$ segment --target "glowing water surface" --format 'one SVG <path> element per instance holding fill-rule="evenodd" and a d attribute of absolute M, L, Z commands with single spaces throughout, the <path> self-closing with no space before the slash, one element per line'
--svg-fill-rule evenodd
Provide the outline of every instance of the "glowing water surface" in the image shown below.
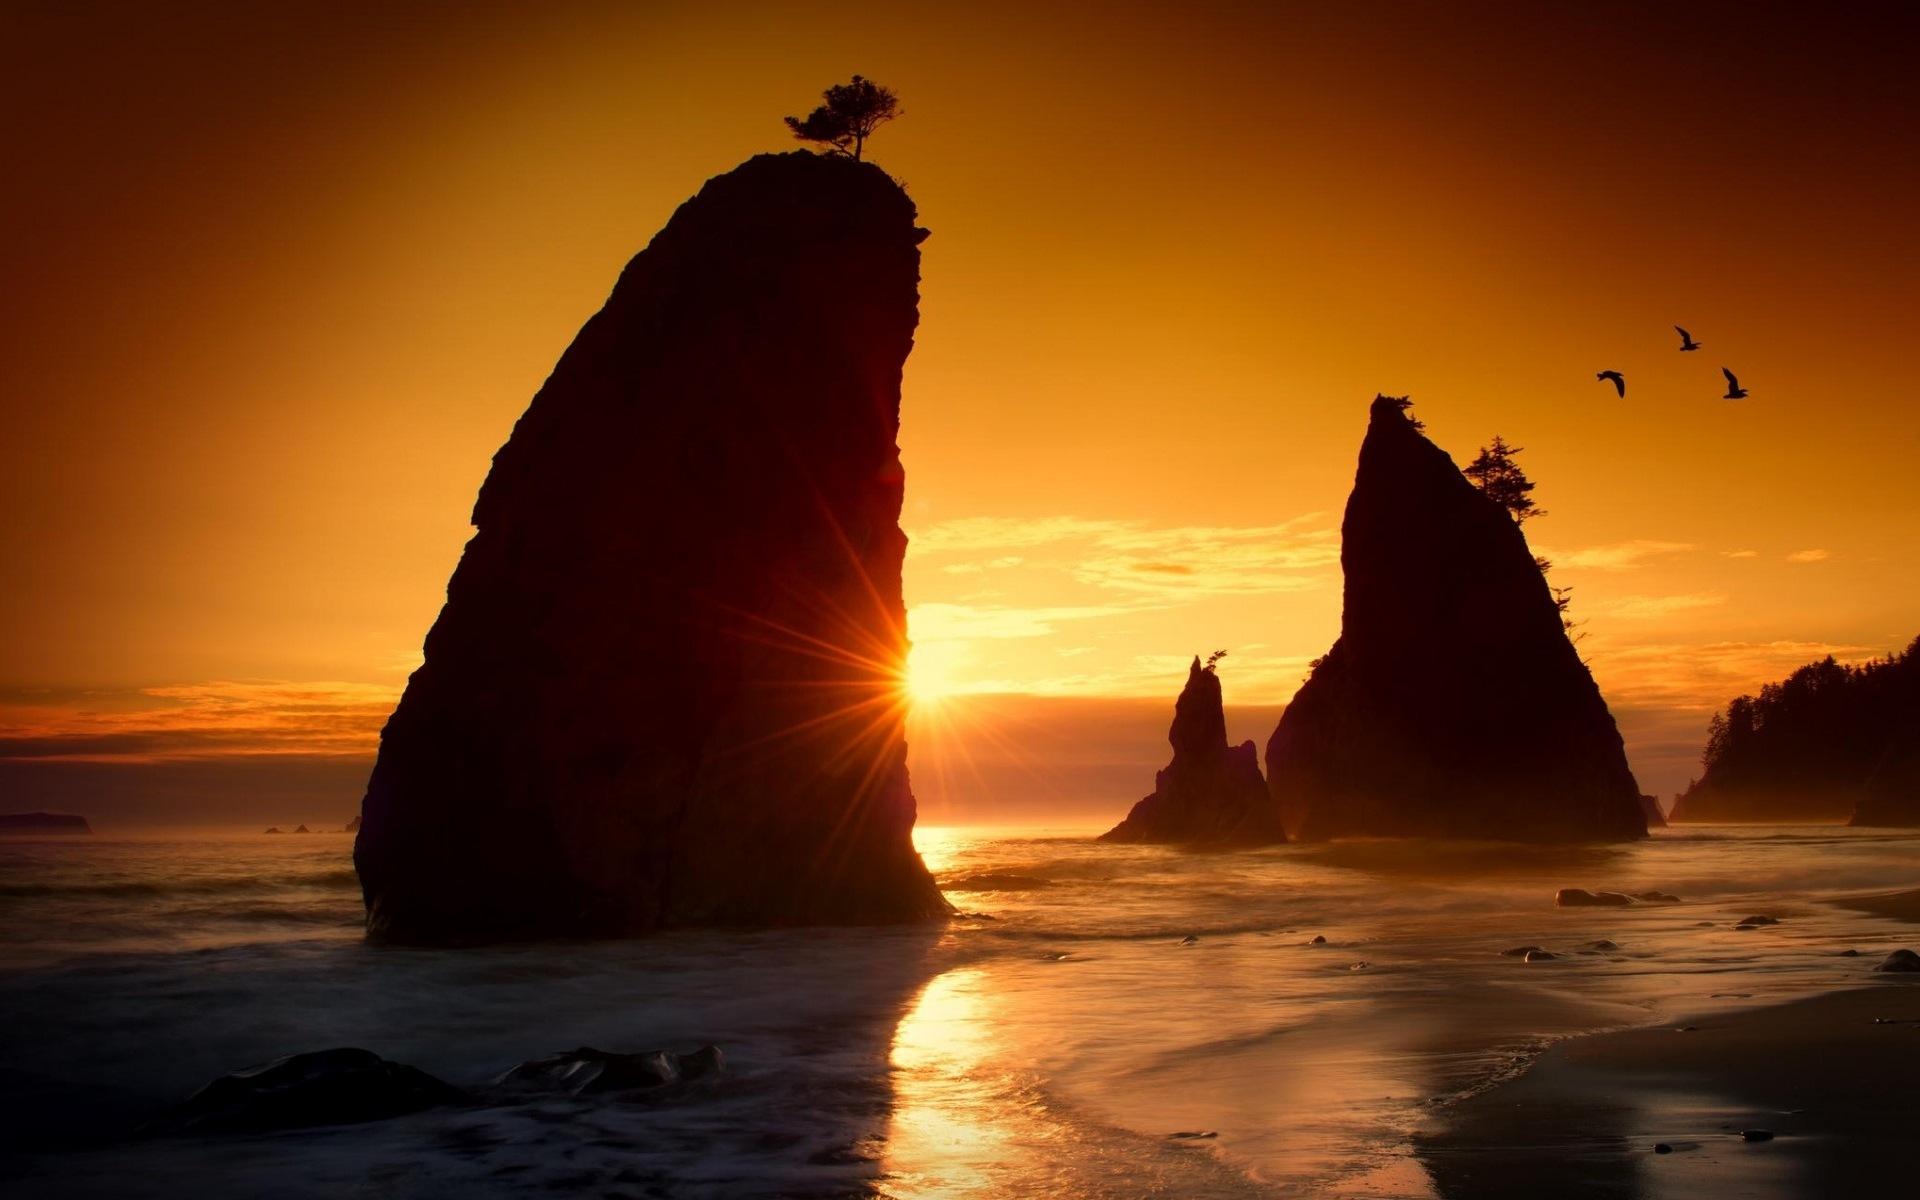
<path fill-rule="evenodd" d="M 496 1106 L 231 1143 L 151 1142 L 15 1154 L 16 1168 L 50 1195 L 203 1194 L 208 1169 L 288 1195 L 328 1195 L 355 1188 L 424 1195 L 510 1195 L 576 1188 L 598 1195 L 1176 1196 L 1437 1194 L 1410 1141 L 1456 1097 L 1515 1071 L 1552 1038 L 1858 984 L 1905 928 L 1825 903 L 1834 895 L 1920 885 L 1920 836 L 1831 828 L 1688 827 L 1629 846 L 1562 848 L 1373 841 L 1213 855 L 1100 844 L 1083 831 L 920 829 L 916 840 L 962 915 L 945 929 L 709 932 L 610 943 L 435 951 L 384 950 L 361 942 L 347 837 L 168 837 L 0 843 L 1 1105 L 35 1126 L 134 1119 L 221 1072 L 295 1050 L 357 1044 L 471 1085 L 523 1059 L 582 1043 L 620 1049 L 722 1044 L 730 1069 L 718 1084 L 648 1098 Z M 1684 903 L 1613 909 L 1556 909 L 1556 888 L 1677 892 Z M 1559 956 L 1532 964 L 1500 953 L 1529 944 Z M 1751 914 L 1779 917 L 1780 925 L 1735 930 Z"/>

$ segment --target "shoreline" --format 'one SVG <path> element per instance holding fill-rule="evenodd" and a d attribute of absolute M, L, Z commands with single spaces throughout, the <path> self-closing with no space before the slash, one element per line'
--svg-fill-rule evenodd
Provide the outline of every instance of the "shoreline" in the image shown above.
<path fill-rule="evenodd" d="M 1911 1170 L 1920 1102 L 1920 977 L 1872 974 L 1872 961 L 1863 955 L 1861 983 L 1784 1003 L 1715 1012 L 1652 1027 L 1596 1033 L 1557 1043 L 1520 1075 L 1447 1106 L 1413 1144 L 1440 1197 L 1802 1196 L 1864 1194 Z M 1743 1130 L 1771 1132 L 1770 1140 L 1747 1142 Z"/>

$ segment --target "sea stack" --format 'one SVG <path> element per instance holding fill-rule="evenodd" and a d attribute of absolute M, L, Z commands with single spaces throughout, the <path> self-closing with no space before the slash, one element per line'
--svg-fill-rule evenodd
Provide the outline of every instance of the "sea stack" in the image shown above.
<path fill-rule="evenodd" d="M 937 919 L 950 911 L 910 841 L 915 816 L 903 736 L 902 468 L 896 446 L 902 369 L 916 331 L 920 240 L 914 204 L 873 164 L 798 152 L 759 156 L 706 184 L 626 268 L 604 306 L 580 331 L 495 458 L 472 515 L 475 527 L 406 692 L 384 730 L 355 849 L 371 934 L 398 941 L 449 942 L 634 933 L 673 926 L 907 922 Z"/>
<path fill-rule="evenodd" d="M 1480 492 L 1406 414 L 1404 401 L 1376 398 L 1342 528 L 1343 632 L 1287 708 L 1265 751 L 1269 785 L 1290 833 L 1310 841 L 1343 836 L 1420 836 L 1558 842 L 1644 837 L 1647 825 L 1617 727 L 1593 679 L 1568 638 L 1555 600 L 1521 530 L 1502 505 Z"/>
<path fill-rule="evenodd" d="M 1183 843 L 1223 846 L 1252 846 L 1287 841 L 1277 810 L 1260 773 L 1255 744 L 1250 740 L 1236 747 L 1227 743 L 1221 683 L 1213 666 L 1204 666 L 1196 656 L 1178 700 L 1168 737 L 1174 752 L 1169 765 L 1157 773 L 1155 792 L 1138 802 L 1120 824 L 1102 836 L 1106 842 Z"/>

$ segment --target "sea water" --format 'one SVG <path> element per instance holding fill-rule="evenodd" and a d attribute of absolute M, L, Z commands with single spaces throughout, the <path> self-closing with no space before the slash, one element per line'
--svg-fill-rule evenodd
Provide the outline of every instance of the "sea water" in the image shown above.
<path fill-rule="evenodd" d="M 449 950 L 396 949 L 365 943 L 348 835 L 171 834 L 0 841 L 0 1183 L 10 1195 L 1175 1196 L 1436 1196 L 1413 1139 L 1455 1100 L 1513 1074 L 1554 1039 L 1861 984 L 1904 927 L 1829 904 L 1834 897 L 1920 884 L 1920 835 L 1840 828 L 1688 826 L 1622 846 L 1560 848 L 1364 840 L 1221 854 L 1102 844 L 1087 830 L 920 828 L 916 841 L 961 914 L 945 928 L 680 932 L 635 940 Z M 688 1050 L 711 1042 L 727 1055 L 723 1076 L 653 1092 L 440 1110 L 384 1122 L 252 1137 L 127 1139 L 124 1133 L 217 1075 L 298 1051 L 357 1045 L 463 1085 L 479 1085 L 522 1060 L 574 1047 Z M 1555 907 L 1559 887 L 1678 893 L 1683 903 L 1601 909 Z M 1557 957 L 1532 963 L 1501 953 L 1529 944 Z M 1780 924 L 1735 929 L 1756 913 Z"/>

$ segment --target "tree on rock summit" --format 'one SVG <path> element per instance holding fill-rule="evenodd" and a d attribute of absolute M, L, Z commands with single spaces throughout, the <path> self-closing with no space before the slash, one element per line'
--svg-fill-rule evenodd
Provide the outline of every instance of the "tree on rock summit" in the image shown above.
<path fill-rule="evenodd" d="M 849 83 L 828 88 L 821 94 L 826 103 L 817 107 L 804 119 L 788 115 L 784 121 L 797 139 L 827 145 L 830 151 L 860 160 L 863 156 L 864 144 L 879 125 L 900 115 L 897 95 L 891 90 L 856 74 Z"/>

